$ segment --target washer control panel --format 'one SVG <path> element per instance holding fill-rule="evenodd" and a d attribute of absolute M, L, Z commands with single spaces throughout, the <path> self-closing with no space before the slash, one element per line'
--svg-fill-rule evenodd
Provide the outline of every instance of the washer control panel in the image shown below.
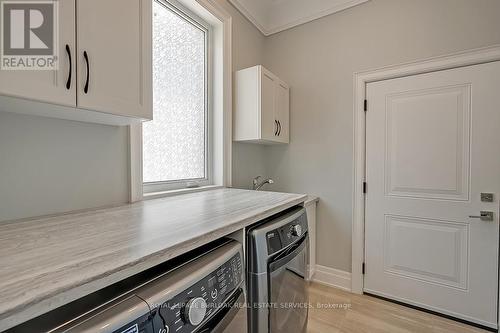
<path fill-rule="evenodd" d="M 189 288 L 181 292 L 155 310 L 153 318 L 155 333 L 184 333 L 191 332 L 207 318 L 208 318 L 221 307 L 227 298 L 239 285 L 242 281 L 242 259 L 239 253 L 225 263 L 196 283 Z"/>
<path fill-rule="evenodd" d="M 270 231 L 266 233 L 266 237 L 268 250 L 268 254 L 271 254 L 277 252 L 300 239 L 307 231 L 307 218 L 305 213 L 298 218 L 291 222 L 285 225 Z"/>

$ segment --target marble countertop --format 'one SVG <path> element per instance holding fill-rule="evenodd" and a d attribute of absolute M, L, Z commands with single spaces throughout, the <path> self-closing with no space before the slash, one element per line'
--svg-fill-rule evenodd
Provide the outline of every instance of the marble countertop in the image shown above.
<path fill-rule="evenodd" d="M 11 221 L 0 223 L 0 331 L 7 329 L 170 259 L 216 239 L 222 237 L 295 205 L 303 203 L 307 195 L 228 189 L 218 189 L 209 191 L 144 201 L 118 207 L 29 220 Z"/>

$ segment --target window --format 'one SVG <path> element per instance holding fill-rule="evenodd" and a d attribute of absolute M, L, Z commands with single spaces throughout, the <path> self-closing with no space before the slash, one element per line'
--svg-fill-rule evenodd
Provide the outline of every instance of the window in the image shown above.
<path fill-rule="evenodd" d="M 153 120 L 143 124 L 143 174 L 144 192 L 153 192 L 211 184 L 210 166 L 210 132 L 209 121 L 211 116 L 209 110 L 209 61 L 208 52 L 209 26 L 193 14 L 160 0 L 155 0 L 153 4 Z"/>
<path fill-rule="evenodd" d="M 129 162 L 130 202 L 172 195 L 178 193 L 167 191 L 200 186 L 200 188 L 186 189 L 182 193 L 212 189 L 216 187 L 231 186 L 231 171 L 232 135 L 231 131 L 232 83 L 231 42 L 232 20 L 230 15 L 218 1 L 206 0 L 150 0 L 152 12 L 152 38 L 145 40 L 145 44 L 151 43 L 153 65 L 152 81 L 153 91 L 143 91 L 148 96 L 153 95 L 153 121 L 129 125 Z"/>

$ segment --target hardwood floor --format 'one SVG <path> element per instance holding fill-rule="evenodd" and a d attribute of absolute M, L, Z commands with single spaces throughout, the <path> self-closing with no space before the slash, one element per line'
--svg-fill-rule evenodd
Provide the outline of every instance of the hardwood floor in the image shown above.
<path fill-rule="evenodd" d="M 310 302 L 312 306 L 309 313 L 308 333 L 390 333 L 394 332 L 429 333 L 479 333 L 487 331 L 470 326 L 444 318 L 369 296 L 352 294 L 348 292 L 315 283 L 311 283 L 309 288 Z M 329 305 L 330 308 L 321 307 L 317 304 Z"/>

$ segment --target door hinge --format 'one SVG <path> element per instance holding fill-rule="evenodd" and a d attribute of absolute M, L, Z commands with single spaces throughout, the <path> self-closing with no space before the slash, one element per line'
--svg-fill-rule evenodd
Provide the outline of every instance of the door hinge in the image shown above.
<path fill-rule="evenodd" d="M 365 264 L 363 261 L 362 266 L 362 273 L 364 276 L 365 272 Z"/>
<path fill-rule="evenodd" d="M 368 103 L 366 98 L 364 101 L 364 111 L 366 112 L 368 109 Z"/>
<path fill-rule="evenodd" d="M 367 183 L 365 182 L 363 182 L 363 193 L 366 194 L 367 192 Z"/>

